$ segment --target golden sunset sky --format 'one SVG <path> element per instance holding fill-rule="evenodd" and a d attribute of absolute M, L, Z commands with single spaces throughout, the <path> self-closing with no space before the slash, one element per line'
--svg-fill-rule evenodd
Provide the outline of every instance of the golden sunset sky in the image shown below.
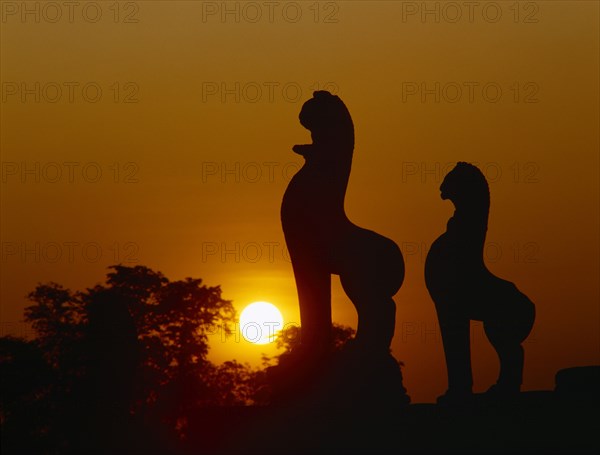
<path fill-rule="evenodd" d="M 261 2 L 144 1 L 132 2 L 21 2 L 1 1 L 1 221 L 2 253 L 0 320 L 3 334 L 28 332 L 21 322 L 27 294 L 40 282 L 56 281 L 71 289 L 84 289 L 102 281 L 110 264 L 147 265 L 173 279 L 201 277 L 207 285 L 220 285 L 239 311 L 250 302 L 264 299 L 279 307 L 287 323 L 299 323 L 295 284 L 279 220 L 280 201 L 290 178 L 303 161 L 290 147 L 311 140 L 296 116 L 315 88 L 336 92 L 348 106 L 355 124 L 356 146 L 345 208 L 352 222 L 396 240 L 403 252 L 408 273 L 397 297 L 397 324 L 392 353 L 404 363 L 405 386 L 414 401 L 431 401 L 446 389 L 445 363 L 434 307 L 425 287 L 423 268 L 428 246 L 443 232 L 453 204 L 439 199 L 439 183 L 457 160 L 478 164 L 490 182 L 491 202 L 486 258 L 490 271 L 514 283 L 537 304 L 537 321 L 526 344 L 524 390 L 552 388 L 557 369 L 600 362 L 599 215 L 599 5 L 596 1 L 468 2 L 341 1 Z M 499 366 L 480 324 L 472 324 L 475 390 L 485 390 L 495 379 Z M 223 341 L 218 333 L 212 339 L 210 358 L 217 362 L 233 358 L 259 366 L 261 353 L 276 354 L 273 346 L 258 346 L 231 338 Z M 333 317 L 336 322 L 356 326 L 356 312 L 334 277 Z"/>

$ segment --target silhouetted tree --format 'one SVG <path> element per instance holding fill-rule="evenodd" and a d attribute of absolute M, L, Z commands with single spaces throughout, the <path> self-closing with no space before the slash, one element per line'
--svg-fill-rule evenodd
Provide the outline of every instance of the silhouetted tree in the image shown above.
<path fill-rule="evenodd" d="M 127 299 L 129 310 L 135 322 L 142 353 L 142 385 L 146 387 L 142 394 L 140 405 L 152 405 L 161 410 L 161 414 L 171 416 L 174 422 L 187 408 L 213 402 L 212 386 L 206 382 L 211 378 L 212 364 L 206 360 L 208 352 L 208 334 L 212 327 L 218 324 L 226 331 L 230 330 L 230 325 L 236 314 L 230 301 L 222 299 L 220 287 L 208 287 L 202 284 L 202 280 L 190 278 L 178 281 L 169 281 L 161 273 L 142 266 L 131 267 L 113 266 L 107 278 L 107 286 Z"/>
<path fill-rule="evenodd" d="M 0 377 L 2 390 L 0 396 L 0 417 L 2 440 L 2 453 L 19 452 L 44 453 L 44 447 L 51 445 L 49 428 L 54 409 L 50 406 L 51 402 L 47 398 L 51 391 L 50 386 L 55 380 L 55 374 L 43 354 L 37 341 L 7 336 L 0 338 Z"/>
<path fill-rule="evenodd" d="M 301 327 L 293 325 L 286 328 L 280 332 L 276 340 L 276 344 L 278 348 L 282 348 L 285 350 L 281 355 L 289 353 L 296 347 L 300 346 L 301 332 Z M 334 351 L 340 350 L 346 343 L 354 338 L 356 332 L 353 328 L 339 324 L 333 322 L 332 329 L 332 344 Z"/>
<path fill-rule="evenodd" d="M 59 284 L 52 282 L 38 285 L 33 292 L 29 293 L 28 299 L 35 303 L 25 308 L 24 313 L 25 321 L 30 322 L 36 334 L 36 341 L 48 361 L 53 368 L 65 372 L 75 365 L 75 359 L 78 355 L 77 344 L 81 339 L 83 333 L 82 329 L 85 317 L 84 304 L 81 293 L 73 293 Z"/>
<path fill-rule="evenodd" d="M 37 338 L 31 342 L 2 337 L 0 365 L 10 382 L 3 385 L 3 395 L 8 397 L 0 402 L 3 428 L 7 422 L 16 422 L 14 410 L 32 400 L 42 402 L 53 411 L 50 434 L 81 433 L 80 438 L 90 438 L 91 430 L 103 439 L 112 429 L 127 427 L 121 424 L 133 413 L 164 424 L 170 429 L 180 425 L 189 409 L 209 404 L 248 404 L 251 400 L 254 372 L 247 366 L 233 361 L 217 367 L 208 361 L 208 334 L 216 324 L 228 333 L 235 316 L 232 302 L 222 299 L 220 287 L 205 286 L 200 279 L 189 278 L 171 282 L 160 273 L 143 266 L 128 267 L 116 265 L 111 267 L 105 283 L 81 292 L 73 292 L 56 283 L 40 284 L 28 296 L 32 304 L 25 309 L 25 320 L 31 323 Z M 40 370 L 46 374 L 37 376 L 38 382 L 20 381 L 16 378 L 29 376 Z M 77 442 L 64 440 L 55 444 L 76 450 Z"/>
<path fill-rule="evenodd" d="M 268 399 L 266 392 L 263 388 L 265 383 L 265 374 L 264 370 L 258 369 L 253 369 L 249 364 L 242 364 L 234 360 L 218 365 L 214 368 L 212 384 L 214 385 L 214 393 L 219 405 L 226 406 L 262 405 L 267 403 Z"/>

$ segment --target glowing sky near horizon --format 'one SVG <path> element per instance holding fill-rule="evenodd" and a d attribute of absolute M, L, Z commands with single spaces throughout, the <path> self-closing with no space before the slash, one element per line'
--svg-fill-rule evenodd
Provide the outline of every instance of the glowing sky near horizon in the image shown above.
<path fill-rule="evenodd" d="M 0 285 L 2 333 L 20 333 L 25 296 L 39 282 L 55 281 L 77 290 L 101 282 L 110 264 L 142 264 L 163 272 L 169 278 L 200 277 L 209 285 L 219 285 L 238 310 L 255 301 L 274 302 L 288 323 L 299 323 L 295 284 L 279 221 L 279 205 L 288 180 L 302 162 L 290 147 L 311 140 L 296 118 L 301 106 L 315 89 L 328 89 L 340 94 L 352 114 L 356 130 L 356 146 L 345 208 L 352 221 L 395 240 L 404 252 L 407 270 L 405 283 L 395 298 L 398 307 L 393 352 L 405 365 L 405 385 L 414 401 L 430 401 L 445 390 L 445 367 L 435 311 L 424 284 L 423 265 L 428 246 L 444 229 L 453 207 L 439 198 L 438 186 L 455 161 L 477 162 L 490 181 L 491 207 L 485 259 L 492 272 L 517 284 L 537 305 L 537 322 L 526 344 L 525 389 L 551 388 L 556 369 L 600 362 L 599 174 L 598 3 L 584 1 L 484 2 L 472 12 L 460 1 L 460 18 L 442 2 L 427 2 L 434 13 L 420 11 L 422 2 L 276 2 L 273 12 L 260 2 L 228 2 L 228 14 L 222 2 L 142 1 L 138 2 L 84 2 L 72 12 L 60 1 L 61 17 L 46 7 L 24 15 L 21 2 L 2 2 L 1 53 L 2 104 L 0 113 L 2 174 L 1 201 L 2 266 Z M 210 358 L 218 362 L 234 358 L 259 366 L 261 353 L 276 354 L 274 345 L 254 345 L 239 338 L 213 334 Z M 473 359 L 476 390 L 486 389 L 497 376 L 497 361 L 479 323 L 473 325 Z M 356 326 L 356 312 L 334 278 L 333 311 L 335 322 Z"/>

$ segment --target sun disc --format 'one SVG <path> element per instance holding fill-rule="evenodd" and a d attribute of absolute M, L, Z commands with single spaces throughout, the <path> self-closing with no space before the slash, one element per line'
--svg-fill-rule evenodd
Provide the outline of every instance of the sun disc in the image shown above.
<path fill-rule="evenodd" d="M 275 341 L 278 333 L 283 327 L 283 318 L 280 311 L 273 304 L 266 302 L 254 302 L 245 307 L 241 313 L 239 319 L 242 336 L 248 341 L 254 344 L 266 344 Z"/>

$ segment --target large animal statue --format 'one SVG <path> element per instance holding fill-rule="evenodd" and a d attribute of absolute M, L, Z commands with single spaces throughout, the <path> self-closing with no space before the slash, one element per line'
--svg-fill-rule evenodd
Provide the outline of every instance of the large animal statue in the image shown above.
<path fill-rule="evenodd" d="M 393 241 L 374 232 L 357 226 L 348 219 L 343 206 L 350 173 L 354 146 L 354 126 L 348 110 L 340 98 L 325 91 L 317 91 L 303 106 L 300 113 L 300 123 L 311 132 L 312 144 L 294 146 L 293 151 L 305 157 L 305 163 L 291 180 L 284 195 L 281 210 L 282 225 L 293 268 L 299 301 L 301 324 L 300 352 L 306 362 L 318 364 L 319 359 L 327 358 L 331 351 L 331 274 L 339 275 L 344 290 L 357 309 L 358 317 L 357 335 L 352 345 L 355 350 L 365 353 L 365 358 L 390 358 L 390 344 L 394 334 L 396 306 L 393 297 L 401 287 L 404 277 L 404 262 L 400 249 Z"/>
<path fill-rule="evenodd" d="M 514 284 L 493 275 L 487 268 L 484 262 L 483 252 L 487 229 L 490 200 L 489 188 L 485 177 L 476 166 L 460 161 L 453 170 L 447 174 L 440 188 L 442 200 L 450 199 L 456 208 L 454 214 L 448 221 L 446 231 L 432 245 L 427 256 L 425 267 L 425 277 L 427 288 L 435 305 L 441 330 L 448 375 L 448 391 L 437 400 L 441 402 L 461 401 L 470 398 L 472 393 L 472 376 L 470 352 L 470 320 L 483 321 L 485 333 L 498 355 L 500 363 L 500 373 L 496 384 L 488 390 L 488 396 L 502 396 L 513 395 L 519 392 L 522 381 L 524 354 L 522 343 L 530 333 L 535 319 L 535 307 L 528 297 L 518 290 Z"/>

